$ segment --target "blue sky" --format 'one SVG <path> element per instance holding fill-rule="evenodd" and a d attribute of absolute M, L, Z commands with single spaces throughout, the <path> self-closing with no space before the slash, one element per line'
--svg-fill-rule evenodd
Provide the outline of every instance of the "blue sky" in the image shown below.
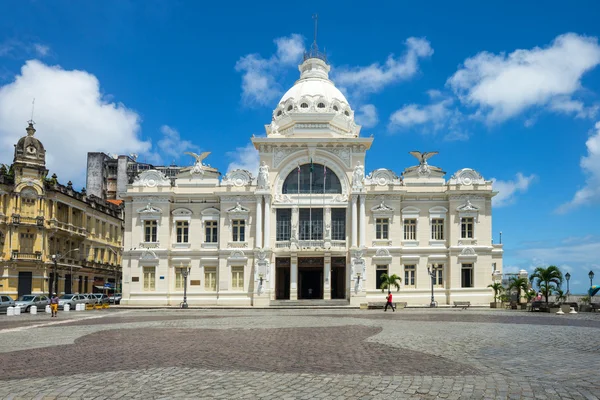
<path fill-rule="evenodd" d="M 142 160 L 165 163 L 192 164 L 184 150 L 212 151 L 207 161 L 224 173 L 232 166 L 250 167 L 256 157 L 247 147 L 251 134 L 262 135 L 281 94 L 298 78 L 297 60 L 303 48 L 310 45 L 313 36 L 312 13 L 319 13 L 319 46 L 326 49 L 332 69 L 331 78 L 342 88 L 363 124 L 363 135 L 376 137 L 365 169 L 389 168 L 399 173 L 415 163 L 408 150 L 440 151 L 430 162 L 448 172 L 447 178 L 463 166 L 476 169 L 487 179 L 496 179 L 497 198 L 494 210 L 494 238 L 502 231 L 505 248 L 505 270 L 533 269 L 537 265 L 555 264 L 572 274 L 571 291 L 583 291 L 588 283 L 587 272 L 593 268 L 600 279 L 600 124 L 600 88 L 599 3 L 591 1 L 563 2 L 510 1 L 506 2 L 460 1 L 384 2 L 370 8 L 366 2 L 262 2 L 260 7 L 247 2 L 137 1 L 117 0 L 100 2 L 30 1 L 0 2 L 0 162 L 11 163 L 13 143 L 23 134 L 34 96 L 37 134 L 47 147 L 49 168 L 63 181 L 72 180 L 78 187 L 84 184 L 86 152 L 137 153 Z"/>

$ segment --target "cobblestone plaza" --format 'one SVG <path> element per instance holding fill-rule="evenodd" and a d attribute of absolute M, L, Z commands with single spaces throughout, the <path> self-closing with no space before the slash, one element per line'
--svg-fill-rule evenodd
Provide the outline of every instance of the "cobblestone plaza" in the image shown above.
<path fill-rule="evenodd" d="M 596 399 L 600 388 L 598 369 L 600 314 L 562 315 L 470 309 L 408 309 L 390 312 L 355 310 L 247 309 L 191 310 L 116 310 L 81 313 L 60 313 L 58 319 L 51 319 L 45 314 L 14 317 L 0 316 L 0 398 L 16 399 L 53 398 L 136 398 L 313 399 L 478 398 Z"/>

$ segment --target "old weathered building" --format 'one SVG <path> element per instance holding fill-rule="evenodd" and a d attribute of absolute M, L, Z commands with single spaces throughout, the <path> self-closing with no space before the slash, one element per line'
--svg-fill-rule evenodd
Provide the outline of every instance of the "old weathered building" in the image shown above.
<path fill-rule="evenodd" d="M 329 79 L 329 66 L 324 55 L 313 49 L 300 66 L 300 78 L 279 101 L 266 128 L 266 137 L 251 139 L 260 155 L 260 168 L 256 179 L 246 170 L 233 170 L 221 179 L 217 171 L 202 164 L 207 154 L 198 155 L 193 166 L 181 170 L 172 180 L 156 169 L 142 172 L 123 195 L 126 205 L 123 304 L 176 305 L 182 301 L 185 286 L 190 305 L 271 305 L 302 300 L 354 305 L 383 300 L 379 282 L 383 274 L 396 274 L 402 279 L 401 288 L 395 299 L 413 304 L 429 304 L 433 284 L 436 302 L 440 305 L 462 300 L 482 304 L 491 302 L 492 292 L 487 286 L 502 269 L 502 245 L 492 244 L 492 183 L 470 168 L 458 170 L 446 181 L 444 171 L 429 164 L 432 153 L 413 152 L 418 161 L 399 175 L 388 169 L 377 169 L 365 175 L 366 156 L 374 139 L 361 136 L 351 105 Z"/>

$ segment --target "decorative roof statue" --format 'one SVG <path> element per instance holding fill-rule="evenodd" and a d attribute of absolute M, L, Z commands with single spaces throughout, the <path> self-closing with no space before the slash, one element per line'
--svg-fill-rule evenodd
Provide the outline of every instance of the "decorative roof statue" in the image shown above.
<path fill-rule="evenodd" d="M 428 175 L 432 172 L 427 162 L 427 160 L 438 153 L 437 151 L 433 152 L 427 152 L 411 151 L 409 153 L 419 160 L 419 166 L 418 170 L 419 174 L 424 175 Z"/>
<path fill-rule="evenodd" d="M 190 156 L 194 157 L 196 161 L 190 172 L 193 174 L 204 174 L 204 168 L 203 170 L 204 164 L 201 162 L 212 152 L 204 152 L 199 155 L 195 153 L 191 152 L 185 152 L 184 154 L 190 155 Z"/>
<path fill-rule="evenodd" d="M 269 189 L 269 167 L 267 166 L 265 161 L 262 161 L 260 166 L 259 169 L 257 181 L 257 188 L 260 189 Z"/>

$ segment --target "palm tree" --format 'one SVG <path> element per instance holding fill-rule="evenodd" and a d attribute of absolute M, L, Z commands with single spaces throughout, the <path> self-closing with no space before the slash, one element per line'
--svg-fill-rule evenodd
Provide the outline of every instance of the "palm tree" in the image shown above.
<path fill-rule="evenodd" d="M 548 306 L 548 298 L 551 292 L 554 288 L 559 289 L 562 283 L 563 279 L 562 273 L 558 267 L 554 266 L 550 266 L 546 268 L 541 267 L 537 267 L 531 277 L 532 281 L 534 278 L 536 283 L 545 298 L 546 306 Z"/>
<path fill-rule="evenodd" d="M 494 304 L 495 302 L 496 304 L 498 295 L 504 291 L 504 288 L 500 282 L 496 282 L 486 286 L 493 289 L 492 290 L 494 291 Z"/>
<path fill-rule="evenodd" d="M 562 304 L 565 300 L 566 302 L 566 297 L 563 291 L 559 288 L 558 288 L 554 290 L 554 293 L 556 297 L 556 301 L 560 304 Z"/>
<path fill-rule="evenodd" d="M 522 277 L 516 278 L 517 277 L 512 277 L 509 282 L 509 290 L 516 289 L 517 293 L 517 303 L 520 303 L 521 294 L 521 290 L 525 291 L 526 293 L 529 287 L 529 283 L 528 279 Z"/>
<path fill-rule="evenodd" d="M 381 281 L 380 287 L 383 293 L 386 289 L 390 292 L 392 287 L 396 287 L 397 291 L 401 290 L 400 289 L 401 278 L 397 275 L 396 274 L 390 275 L 386 274 L 382 274 L 380 279 Z"/>

